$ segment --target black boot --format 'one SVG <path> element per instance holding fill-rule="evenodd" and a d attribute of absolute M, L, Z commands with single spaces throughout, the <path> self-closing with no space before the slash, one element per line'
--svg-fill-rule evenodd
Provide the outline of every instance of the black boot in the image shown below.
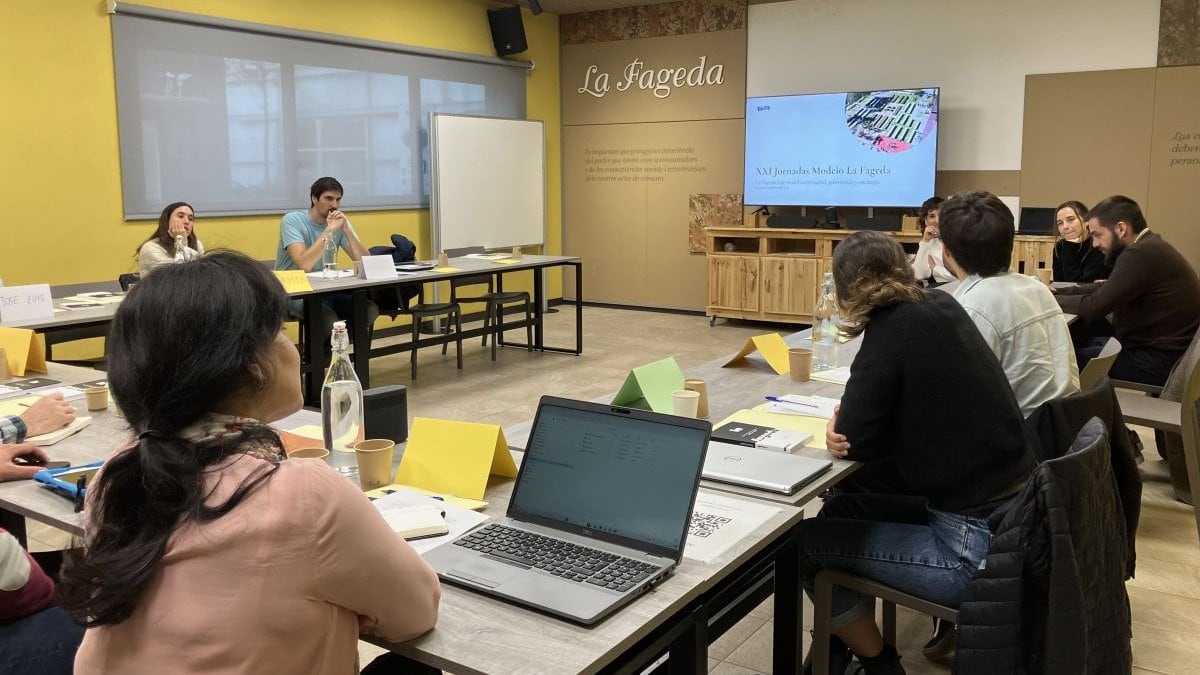
<path fill-rule="evenodd" d="M 900 657 L 893 646 L 885 644 L 882 651 L 874 657 L 858 657 L 860 662 L 863 666 L 865 675 L 906 675 L 905 671 L 900 662 Z"/>
<path fill-rule="evenodd" d="M 853 659 L 853 654 L 841 639 L 831 634 L 829 646 L 829 674 L 834 675 L 844 675 L 851 664 Z M 811 650 L 803 662 L 802 671 L 803 675 L 814 675 Z"/>

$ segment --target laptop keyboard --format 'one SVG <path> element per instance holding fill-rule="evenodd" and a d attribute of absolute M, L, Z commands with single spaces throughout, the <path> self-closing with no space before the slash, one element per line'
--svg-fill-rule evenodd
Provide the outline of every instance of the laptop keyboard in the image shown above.
<path fill-rule="evenodd" d="M 561 540 L 497 524 L 490 524 L 452 543 L 459 546 L 549 572 L 564 579 L 593 585 L 617 591 L 625 591 L 660 570 L 660 567 L 591 548 L 572 544 Z"/>

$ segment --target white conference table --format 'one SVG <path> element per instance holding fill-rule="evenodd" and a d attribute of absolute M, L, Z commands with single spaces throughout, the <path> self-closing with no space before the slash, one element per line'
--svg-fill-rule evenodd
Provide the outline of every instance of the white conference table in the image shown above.
<path fill-rule="evenodd" d="M 372 350 L 367 329 L 367 300 L 371 291 L 408 284 L 423 284 L 485 274 L 494 275 L 501 291 L 504 275 L 517 272 L 533 272 L 532 308 L 533 350 L 582 354 L 582 261 L 581 257 L 525 254 L 520 259 L 500 262 L 480 258 L 458 257 L 448 260 L 452 271 L 428 270 L 385 279 L 368 280 L 355 277 L 323 278 L 318 274 L 308 274 L 312 290 L 291 293 L 290 297 L 304 301 L 304 320 L 308 326 L 321 326 L 321 301 L 324 296 L 349 292 L 353 297 L 353 314 L 351 324 L 355 370 L 365 389 L 370 386 L 370 357 L 393 354 L 439 343 L 440 338 L 426 338 L 418 344 L 404 343 Z M 545 343 L 544 322 L 545 286 L 540 272 L 549 267 L 574 267 L 575 275 L 575 345 L 571 347 L 550 346 Z M 105 303 L 96 308 L 65 309 L 63 298 L 55 298 L 55 314 L 51 318 L 3 323 L 7 327 L 26 328 L 47 334 L 48 342 L 104 335 L 120 303 Z M 304 364 L 320 364 L 306 369 L 309 376 L 305 380 L 305 400 L 310 403 L 318 402 L 322 378 L 311 373 L 323 373 L 327 357 L 324 352 L 324 338 L 307 340 Z M 483 336 L 484 329 L 480 327 L 463 331 L 463 339 Z M 525 328 L 526 320 L 505 321 L 506 330 Z M 61 339 L 54 339 L 59 332 L 65 336 Z"/>

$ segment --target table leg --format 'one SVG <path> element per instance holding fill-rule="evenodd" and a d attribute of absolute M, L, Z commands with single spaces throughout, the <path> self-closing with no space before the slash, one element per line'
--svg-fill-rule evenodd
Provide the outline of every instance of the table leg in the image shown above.
<path fill-rule="evenodd" d="M 703 674 L 707 672 L 707 650 L 708 646 L 707 631 L 707 613 L 703 611 L 697 611 L 689 620 L 689 625 L 679 637 L 673 641 L 669 649 L 669 657 L 667 662 L 669 675 L 690 674 Z"/>
<path fill-rule="evenodd" d="M 317 295 L 308 295 L 303 297 L 303 312 L 307 338 L 305 346 L 305 357 L 308 368 L 307 378 L 305 382 L 304 396 L 306 401 L 309 405 L 319 405 L 324 376 L 328 363 L 323 346 L 327 336 L 319 334 L 323 327 L 322 299 Z"/>
<path fill-rule="evenodd" d="M 576 354 L 582 354 L 583 332 L 582 324 L 583 320 L 582 287 L 583 283 L 582 268 L 582 262 L 573 263 L 575 271 L 575 292 L 576 298 L 575 302 L 576 326 Z"/>
<path fill-rule="evenodd" d="M 779 552 L 775 564 L 775 612 L 773 635 L 773 672 L 778 674 L 801 673 L 803 654 L 801 642 L 803 599 L 803 590 L 800 582 L 798 541 L 793 533 Z"/>
<path fill-rule="evenodd" d="M 352 314 L 351 318 L 353 349 L 353 359 L 355 371 L 364 390 L 369 388 L 370 366 L 371 332 L 372 326 L 368 325 L 368 315 L 367 306 L 369 299 L 367 290 L 357 290 L 352 293 Z"/>
<path fill-rule="evenodd" d="M 535 322 L 534 331 L 535 349 L 539 351 L 543 351 L 544 345 L 544 322 L 543 303 L 544 289 L 542 268 L 535 268 L 533 271 L 534 288 L 533 305 L 533 310 Z"/>

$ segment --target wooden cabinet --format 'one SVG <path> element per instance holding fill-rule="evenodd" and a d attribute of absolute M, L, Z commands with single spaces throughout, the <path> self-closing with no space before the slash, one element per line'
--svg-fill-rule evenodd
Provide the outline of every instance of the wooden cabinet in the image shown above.
<path fill-rule="evenodd" d="M 801 230 L 773 228 L 707 228 L 706 232 L 707 290 L 708 300 L 706 314 L 714 320 L 718 317 L 761 320 L 788 323 L 811 323 L 824 272 L 832 271 L 832 257 L 835 246 L 854 232 L 843 230 Z M 1036 268 L 1051 265 L 1054 237 L 1016 235 L 1011 268 L 1018 273 L 1033 274 Z M 921 236 L 916 232 L 890 232 L 886 233 L 914 252 Z"/>
<path fill-rule="evenodd" d="M 812 314 L 820 287 L 820 261 L 814 257 L 798 257 L 764 256 L 761 260 L 761 310 L 763 314 L 773 314 L 789 316 Z"/>
<path fill-rule="evenodd" d="M 724 254 L 709 257 L 707 263 L 708 291 L 708 307 L 737 312 L 757 312 L 759 308 L 759 259 L 757 255 L 741 255 Z"/>

